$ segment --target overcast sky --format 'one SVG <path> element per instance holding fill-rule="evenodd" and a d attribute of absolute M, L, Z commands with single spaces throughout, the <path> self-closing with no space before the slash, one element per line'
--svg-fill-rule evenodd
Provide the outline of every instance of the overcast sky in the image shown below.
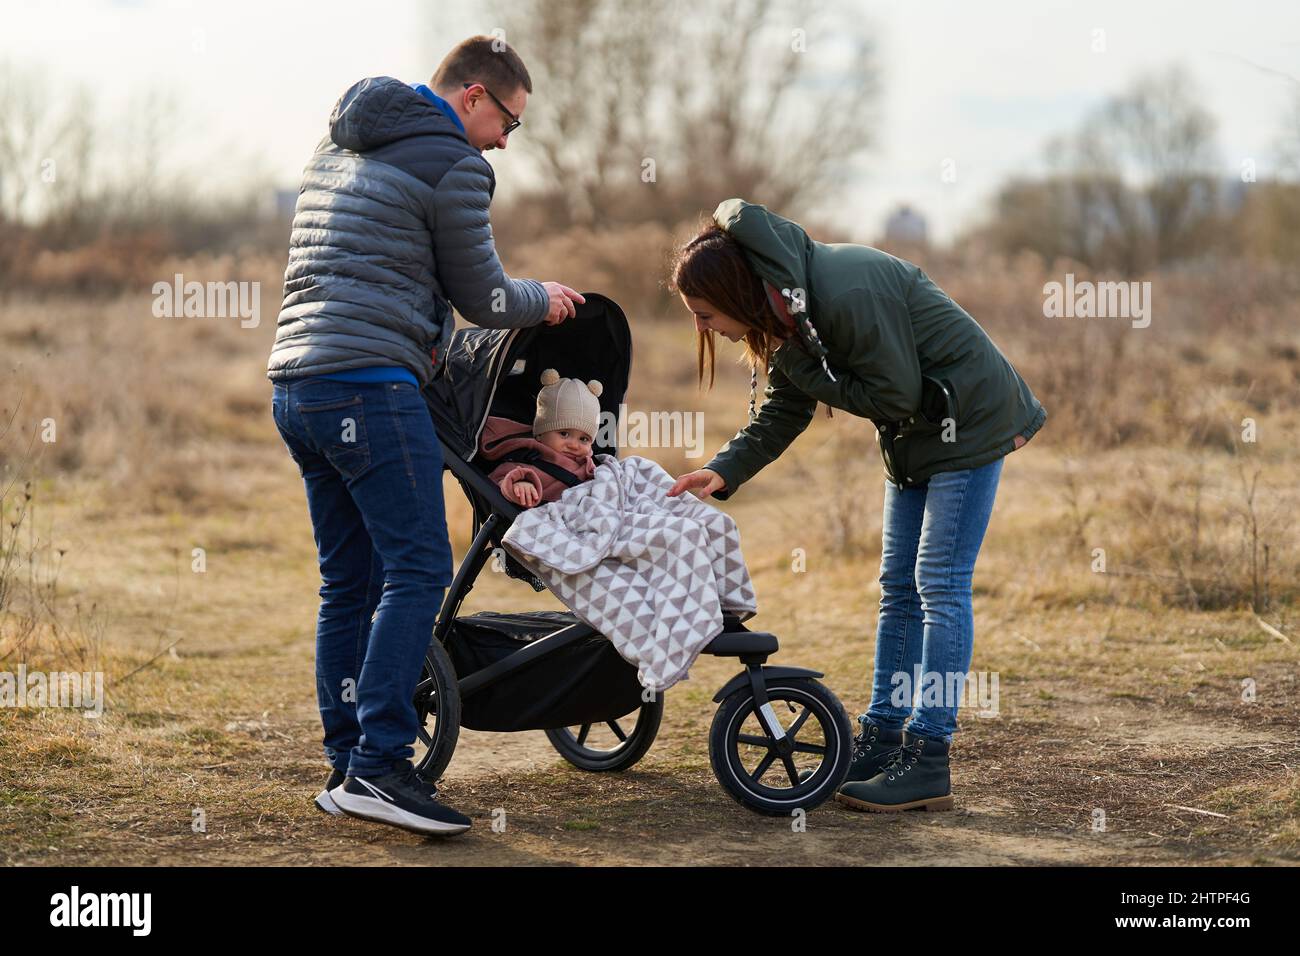
<path fill-rule="evenodd" d="M 1010 174 L 1038 167 L 1046 137 L 1071 128 L 1090 107 L 1123 88 L 1141 71 L 1179 61 L 1192 72 L 1218 122 L 1223 175 L 1237 177 L 1243 158 L 1255 159 L 1262 177 L 1271 173 L 1290 98 L 1300 92 L 1300 4 L 1292 0 L 1193 0 L 989 0 L 985 2 L 904 0 L 843 0 L 844 17 L 866 18 L 882 59 L 882 93 L 876 149 L 847 193 L 834 202 L 838 217 L 855 238 L 870 239 L 891 207 L 905 201 L 923 211 L 937 237 L 946 239 L 980 212 L 995 187 Z M 447 3 L 430 0 L 257 0 L 58 0 L 0 0 L 0 60 L 42 70 L 55 90 L 84 82 L 105 116 L 149 90 L 170 96 L 180 109 L 173 135 L 177 158 L 219 184 L 260 168 L 282 186 L 294 187 L 339 93 L 361 76 L 385 74 L 426 81 L 439 55 L 465 35 L 494 28 L 474 0 Z M 492 157 L 502 184 L 500 196 L 527 174 L 516 151 Z M 956 182 L 943 182 L 940 169 L 947 158 L 956 166 Z M 1105 52 L 1093 51 L 1098 29 L 1104 32 Z"/>

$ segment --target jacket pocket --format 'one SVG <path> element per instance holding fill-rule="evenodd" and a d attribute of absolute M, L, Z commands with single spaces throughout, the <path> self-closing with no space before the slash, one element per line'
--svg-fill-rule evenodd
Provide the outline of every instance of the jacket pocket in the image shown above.
<path fill-rule="evenodd" d="M 357 395 L 351 398 L 308 403 L 296 403 L 296 408 L 307 434 L 316 448 L 345 479 L 350 480 L 359 476 L 369 467 L 371 457 L 364 416 L 362 396 Z"/>
<path fill-rule="evenodd" d="M 922 374 L 922 398 L 917 413 L 900 423 L 904 434 L 932 435 L 942 431 L 950 419 L 955 428 L 960 420 L 960 411 L 955 390 L 949 380 Z"/>

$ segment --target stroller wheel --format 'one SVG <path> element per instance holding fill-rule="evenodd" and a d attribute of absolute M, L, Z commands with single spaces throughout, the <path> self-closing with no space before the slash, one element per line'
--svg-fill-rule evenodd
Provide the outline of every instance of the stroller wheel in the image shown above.
<path fill-rule="evenodd" d="M 614 720 L 546 730 L 546 735 L 561 756 L 578 768 L 596 772 L 624 770 L 638 762 L 651 746 L 658 732 L 663 712 L 663 696 L 659 693 L 652 702 L 643 703 L 639 710 Z"/>
<path fill-rule="evenodd" d="M 413 764 L 421 777 L 432 784 L 442 776 L 454 753 L 460 729 L 461 703 L 458 681 L 454 667 L 442 643 L 435 639 L 430 643 L 414 697 L 418 725 Z"/>
<path fill-rule="evenodd" d="M 724 789 L 744 806 L 766 815 L 788 815 L 797 810 L 812 810 L 831 797 L 847 775 L 851 759 L 852 729 L 839 699 L 821 683 L 811 678 L 784 678 L 766 687 L 772 716 L 780 723 L 784 738 L 774 737 L 754 707 L 753 691 L 748 687 L 725 698 L 715 716 L 710 733 L 710 756 L 714 772 Z"/>

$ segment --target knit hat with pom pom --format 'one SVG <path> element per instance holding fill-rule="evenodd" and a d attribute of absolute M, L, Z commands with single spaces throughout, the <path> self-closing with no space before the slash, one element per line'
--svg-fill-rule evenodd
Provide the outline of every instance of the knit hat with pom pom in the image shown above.
<path fill-rule="evenodd" d="M 533 425 L 534 438 L 550 430 L 571 429 L 584 431 L 595 440 L 599 428 L 601 411 L 598 399 L 604 388 L 599 381 L 593 380 L 584 384 L 581 380 L 570 378 L 560 378 L 556 369 L 546 369 L 541 376 L 542 387 L 538 394 L 536 416 Z"/>

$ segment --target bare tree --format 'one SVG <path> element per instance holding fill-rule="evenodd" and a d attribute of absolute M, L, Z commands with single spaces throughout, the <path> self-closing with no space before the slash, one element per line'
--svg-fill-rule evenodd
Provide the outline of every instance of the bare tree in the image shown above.
<path fill-rule="evenodd" d="M 14 222 L 42 218 L 58 206 L 77 181 L 76 176 L 59 181 L 60 160 L 86 152 L 93 131 L 79 94 L 66 104 L 57 103 L 46 77 L 40 73 L 22 72 L 7 64 L 0 66 L 0 219 Z M 71 171 L 68 164 L 63 164 L 65 174 Z"/>
<path fill-rule="evenodd" d="M 1072 133 L 1053 138 L 1044 149 L 1049 175 L 1041 181 L 1016 180 L 1006 185 L 995 200 L 996 220 L 991 232 L 998 243 L 1008 249 L 1032 248 L 1050 258 L 1061 254 L 1099 268 L 1113 267 L 1135 274 L 1155 264 L 1195 255 L 1213 243 L 1220 187 L 1214 176 L 1214 118 L 1201 106 L 1190 76 L 1178 67 L 1139 77 L 1127 91 L 1104 102 Z"/>
<path fill-rule="evenodd" d="M 727 0 L 707 5 L 683 2 L 648 4 L 640 0 L 523 0 L 502 5 L 497 18 L 529 64 L 537 94 L 530 102 L 527 134 L 518 145 L 536 156 L 543 181 L 541 196 L 556 226 L 652 220 L 672 224 L 706 210 L 722 198 L 739 195 L 785 210 L 806 209 L 833 196 L 856 158 L 871 144 L 871 115 L 877 91 L 875 61 L 871 45 L 840 10 L 835 20 L 820 3 L 791 0 Z"/>
<path fill-rule="evenodd" d="M 1163 262 L 1194 252 L 1205 235 L 1206 224 L 1215 216 L 1216 183 L 1213 178 L 1215 118 L 1200 105 L 1201 98 L 1190 75 L 1180 67 L 1171 67 L 1162 72 L 1140 77 L 1128 92 L 1107 102 L 1082 130 L 1083 154 L 1087 161 L 1084 169 L 1127 173 L 1143 197 L 1156 259 Z M 1143 229 L 1132 214 L 1122 226 L 1135 238 Z"/>

